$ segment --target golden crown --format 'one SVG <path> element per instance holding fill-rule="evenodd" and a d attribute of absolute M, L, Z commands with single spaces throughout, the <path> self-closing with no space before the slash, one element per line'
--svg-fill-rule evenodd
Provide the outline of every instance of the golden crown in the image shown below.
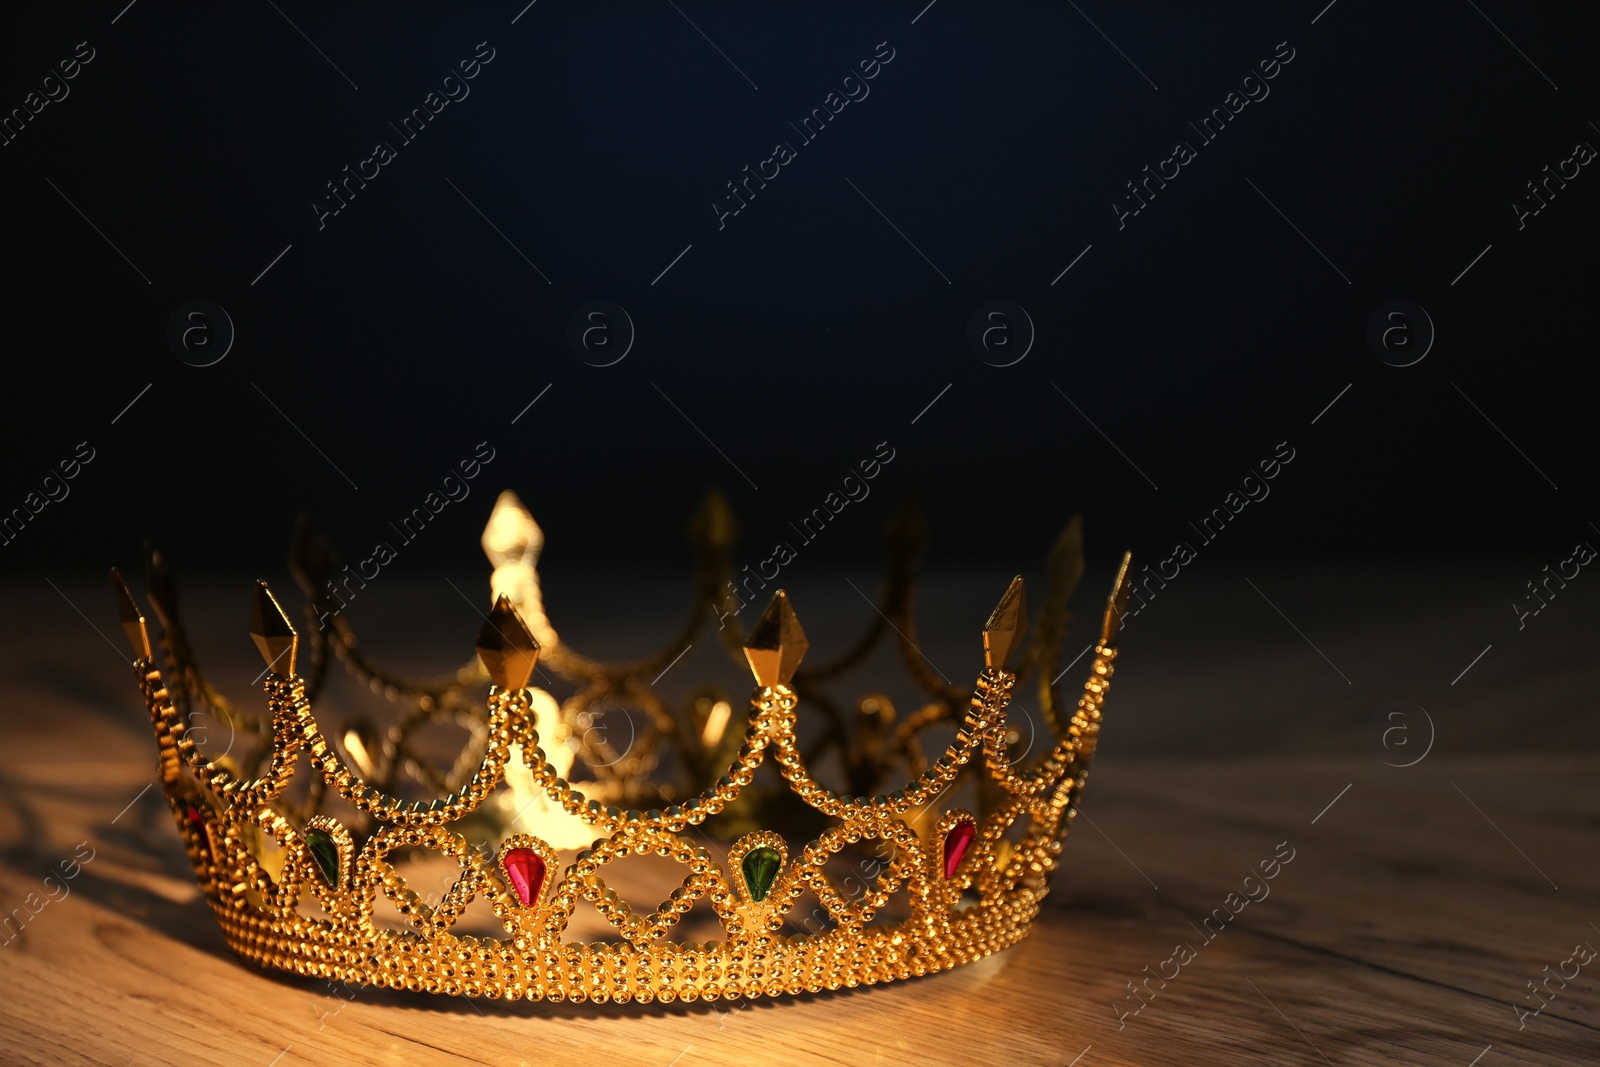
<path fill-rule="evenodd" d="M 786 593 L 779 589 L 749 634 L 740 633 L 729 552 L 738 530 L 721 496 L 710 495 L 689 528 L 701 556 L 694 608 L 679 641 L 657 656 L 629 664 L 605 665 L 564 646 L 545 613 L 535 567 L 544 535 L 512 493 L 498 500 L 482 541 L 495 570 L 476 662 L 439 681 L 414 681 L 385 673 L 365 656 L 345 615 L 337 555 L 302 519 L 290 565 L 306 596 L 308 672 L 299 674 L 303 640 L 264 581 L 255 586 L 250 632 L 264 660 L 265 717 L 231 704 L 202 674 L 179 620 L 175 585 L 160 555 L 147 547 L 147 583 L 166 671 L 156 665 L 145 615 L 116 570 L 112 584 L 158 744 L 160 779 L 201 888 L 233 949 L 259 965 L 335 981 L 474 996 L 623 1003 L 749 997 L 871 984 L 940 971 L 999 951 L 1025 936 L 1042 903 L 1095 748 L 1125 603 L 1130 557 L 1122 557 L 1081 696 L 1064 722 L 1056 670 L 1071 592 L 1082 572 L 1081 527 L 1075 518 L 1051 552 L 1049 594 L 1029 645 L 1022 578 L 1013 579 L 982 631 L 985 667 L 969 693 L 928 672 L 914 651 L 914 568 L 925 536 L 914 508 L 889 526 L 890 570 L 869 632 L 835 661 L 802 670 L 808 641 Z M 644 680 L 668 667 L 713 615 L 756 679 L 742 736 L 728 700 L 701 690 L 677 713 Z M 902 719 L 882 693 L 861 699 L 851 725 L 817 687 L 863 661 L 890 628 L 929 702 Z M 358 718 L 330 741 L 311 709 L 333 659 L 402 709 L 386 731 Z M 605 881 L 605 866 L 625 857 L 651 855 L 686 870 L 680 884 L 650 913 L 637 913 Z M 1019 679 L 1037 671 L 1041 714 L 1057 740 L 1025 769 L 1006 712 Z M 649 725 L 620 756 L 590 728 L 596 710 L 621 699 L 647 712 Z M 204 712 L 255 740 L 250 750 L 207 758 L 194 716 Z M 420 738 L 426 725 L 442 721 L 468 731 L 464 752 L 441 770 Z M 397 868 L 398 857 L 449 864 L 449 888 L 425 899 Z M 838 858 L 870 842 L 883 858 L 852 890 L 835 883 Z M 696 905 L 707 905 L 721 938 L 700 943 L 672 938 Z M 800 850 L 774 829 L 743 829 L 765 814 L 797 826 L 797 810 L 815 822 Z M 506 937 L 459 932 L 474 900 L 485 900 Z M 803 751 L 797 725 L 797 705 L 819 705 L 824 733 Z M 530 683 L 540 662 L 578 689 L 563 702 Z M 572 940 L 574 912 L 585 903 L 603 920 L 599 938 Z M 819 755 L 836 761 L 848 787 L 836 793 L 812 777 Z M 955 736 L 931 762 L 920 743 L 943 723 Z M 867 796 L 865 788 L 897 768 L 910 779 L 898 789 Z M 977 795 L 971 808 L 935 805 L 964 784 Z M 777 789 L 751 786 L 766 761 L 782 775 Z M 805 893 L 818 903 L 802 931 L 792 917 Z M 723 855 L 701 826 L 738 835 Z M 661 780 L 665 754 L 688 786 Z M 388 922 L 377 911 L 380 893 L 395 909 Z M 557 850 L 582 846 L 564 868 Z M 639 810 L 651 789 L 661 806 Z"/>

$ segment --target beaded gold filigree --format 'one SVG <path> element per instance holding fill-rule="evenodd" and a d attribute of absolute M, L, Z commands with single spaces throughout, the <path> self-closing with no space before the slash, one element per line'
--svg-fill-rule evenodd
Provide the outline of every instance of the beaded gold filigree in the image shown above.
<path fill-rule="evenodd" d="M 156 665 L 144 612 L 115 570 L 112 584 L 158 744 L 160 779 L 201 887 L 233 949 L 265 967 L 351 983 L 474 996 L 602 1002 L 726 999 L 851 987 L 936 972 L 988 955 L 1025 936 L 1045 894 L 1092 757 L 1113 668 L 1130 562 L 1123 557 L 1081 695 L 1054 745 L 1027 769 L 1018 769 L 1008 747 L 1007 709 L 1018 677 L 1006 667 L 1021 645 L 1026 616 L 1021 577 L 1012 582 L 983 630 L 985 664 L 946 750 L 893 792 L 868 796 L 834 791 L 814 780 L 798 739 L 794 677 L 808 643 L 788 596 L 780 589 L 742 646 L 757 684 L 744 731 L 719 778 L 699 792 L 651 810 L 615 805 L 615 781 L 573 782 L 538 732 L 568 725 L 547 696 L 528 686 L 551 627 L 522 581 L 526 620 L 498 563 L 497 598 L 476 644 L 489 696 L 474 708 L 467 695 L 476 674 L 465 670 L 433 689 L 417 715 L 453 714 L 472 727 L 467 751 L 448 774 L 423 776 L 445 794 L 430 801 L 402 799 L 392 788 L 398 736 L 351 730 L 332 744 L 313 715 L 307 678 L 296 672 L 301 638 L 264 582 L 256 585 L 251 632 L 269 668 L 262 683 L 269 707 L 257 758 L 207 758 L 191 735 L 189 712 L 197 704 L 247 723 L 199 674 L 176 620 L 175 590 L 155 556 L 150 582 L 173 688 Z M 721 860 L 691 836 L 738 800 L 769 760 L 794 796 L 828 825 L 798 849 L 773 828 L 743 833 Z M 582 825 L 593 842 L 565 864 L 548 835 L 509 831 L 488 850 L 460 832 L 511 773 L 524 776 L 557 814 Z M 685 872 L 680 884 L 648 914 L 637 912 L 606 884 L 605 867 L 624 856 L 651 854 L 676 862 Z M 860 892 L 843 892 L 825 870 L 830 858 L 865 841 L 877 843 L 888 860 Z M 446 893 L 424 901 L 392 859 L 421 852 L 448 859 L 460 869 Z M 675 926 L 702 899 L 710 905 L 723 936 L 705 943 L 670 941 Z M 476 898 L 488 902 L 506 937 L 477 937 L 452 928 Z M 589 903 L 615 932 L 607 940 L 564 940 L 577 905 Z M 965 771 L 984 785 L 982 810 L 933 810 Z M 826 910 L 827 930 L 784 934 L 786 918 L 806 891 Z M 286 790 L 302 757 L 311 768 L 305 801 L 290 803 Z M 329 795 L 355 809 L 351 826 L 319 811 Z M 373 918 L 380 892 L 404 920 L 390 929 Z M 336 628 L 332 642 L 348 661 L 357 647 Z M 904 917 L 884 922 L 885 905 L 903 894 Z M 328 649 L 314 641 L 313 675 L 320 679 Z M 357 676 L 382 677 L 363 662 Z"/>

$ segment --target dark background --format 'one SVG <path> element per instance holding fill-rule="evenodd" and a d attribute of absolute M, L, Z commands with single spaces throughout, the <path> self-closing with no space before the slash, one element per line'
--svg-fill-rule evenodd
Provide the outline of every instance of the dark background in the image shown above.
<path fill-rule="evenodd" d="M 495 491 L 517 488 L 570 563 L 681 561 L 683 523 L 707 486 L 726 490 L 747 531 L 740 559 L 760 557 L 884 440 L 897 457 L 808 558 L 876 556 L 879 529 L 906 495 L 922 498 L 940 559 L 1037 559 L 1069 514 L 1086 514 L 1092 553 L 1162 554 L 1282 440 L 1297 458 L 1209 553 L 1436 557 L 1488 552 L 1563 557 L 1594 514 L 1590 253 L 1600 182 L 1587 168 L 1520 232 L 1510 205 L 1523 185 L 1595 132 L 1595 15 L 1574 5 L 1340 2 L 1123 5 L 912 3 L 600 5 L 547 0 L 486 5 L 180 5 L 115 2 L 13 11 L 0 42 L 0 105 L 11 109 L 83 40 L 96 56 L 0 155 L 6 238 L 0 301 L 5 461 L 0 507 L 12 509 L 83 439 L 97 457 L 0 555 L 3 568 L 134 566 L 146 535 L 187 566 L 277 567 L 296 511 L 310 512 L 352 556 L 381 537 L 485 439 L 497 458 L 401 559 L 401 567 L 468 561 Z M 1284 40 L 1296 58 L 1120 233 L 1111 203 Z M 721 232 L 711 204 L 885 40 L 896 58 Z M 496 58 L 320 232 L 311 202 L 362 158 L 482 40 Z M 1033 351 L 1013 367 L 988 366 L 967 349 L 967 316 L 992 297 L 1022 304 L 1038 328 Z M 590 298 L 624 305 L 638 331 L 628 358 L 603 369 L 578 360 L 564 340 L 568 315 Z M 1422 363 L 1389 367 L 1365 343 L 1368 315 L 1392 298 L 1426 307 L 1439 337 Z M 188 367 L 166 343 L 168 316 L 191 298 L 224 306 L 238 338 L 217 366 Z"/>

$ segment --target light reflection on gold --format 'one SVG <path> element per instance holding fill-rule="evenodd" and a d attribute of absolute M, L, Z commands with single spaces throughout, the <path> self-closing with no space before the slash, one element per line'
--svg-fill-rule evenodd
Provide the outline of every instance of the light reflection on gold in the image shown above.
<path fill-rule="evenodd" d="M 724 734 L 732 714 L 732 706 L 727 700 L 718 700 L 712 704 L 701 733 L 701 742 L 706 748 L 718 745 Z"/>
<path fill-rule="evenodd" d="M 558 849 L 579 849 L 591 844 L 596 836 L 594 830 L 553 800 L 539 784 L 524 758 L 522 746 L 513 742 L 504 773 L 506 791 L 496 793 L 484 807 L 492 807 L 503 820 L 504 832 L 534 834 Z M 563 778 L 567 777 L 575 758 L 558 704 L 551 694 L 539 688 L 529 688 L 530 702 L 545 759 Z"/>
<path fill-rule="evenodd" d="M 240 828 L 245 845 L 265 873 L 275 882 L 281 882 L 286 856 L 285 850 L 278 841 L 258 826 L 251 824 L 245 824 Z"/>
<path fill-rule="evenodd" d="M 491 600 L 496 602 L 502 594 L 509 599 L 543 648 L 552 648 L 559 644 L 559 639 L 545 612 L 536 567 L 545 542 L 543 532 L 516 494 L 506 489 L 497 499 L 481 539 L 482 548 L 494 568 L 490 578 Z"/>
<path fill-rule="evenodd" d="M 351 724 L 345 729 L 342 740 L 345 751 L 362 775 L 369 778 L 376 777 L 378 766 L 376 756 L 377 745 L 373 737 L 374 732 L 370 724 L 363 722 Z"/>

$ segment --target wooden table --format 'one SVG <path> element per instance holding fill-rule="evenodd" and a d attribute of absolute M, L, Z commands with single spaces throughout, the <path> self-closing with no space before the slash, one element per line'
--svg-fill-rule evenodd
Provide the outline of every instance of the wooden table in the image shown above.
<path fill-rule="evenodd" d="M 167 813 L 149 784 L 152 750 L 129 678 L 81 622 L 40 629 L 7 622 L 5 747 L 0 756 L 0 902 L 9 910 L 45 900 L 44 877 L 76 854 L 94 857 L 0 949 L 5 1063 L 449 1064 L 964 1064 L 1434 1064 L 1455 1067 L 1600 1062 L 1600 958 L 1581 968 L 1538 1015 L 1519 1019 L 1515 1006 L 1536 1007 L 1527 985 L 1564 966 L 1580 943 L 1600 948 L 1598 755 L 1437 751 L 1408 769 L 1384 752 L 1212 755 L 1200 759 L 1118 752 L 1111 729 L 1041 919 L 1024 943 L 977 965 L 888 987 L 739 1005 L 585 1006 L 480 1002 L 367 990 L 335 994 L 323 983 L 264 974 L 234 959 L 193 885 Z M 1259 863 L 1290 853 L 1261 899 L 1231 915 Z M 103 603 L 66 592 L 112 635 Z M 1208 941 L 1198 931 L 1217 908 L 1231 920 Z M 1311 655 L 1293 636 L 1259 654 Z M 1141 1011 L 1128 986 L 1163 971 L 1170 980 L 1150 979 Z M 54 595 L 47 588 L 27 609 L 40 612 Z M 1337 646 L 1337 626 L 1318 633 Z"/>

